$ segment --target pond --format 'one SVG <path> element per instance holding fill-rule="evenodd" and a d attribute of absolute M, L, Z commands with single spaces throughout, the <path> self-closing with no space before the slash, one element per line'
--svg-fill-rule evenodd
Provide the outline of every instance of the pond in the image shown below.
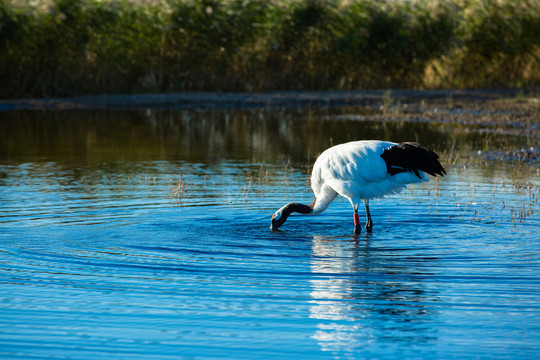
<path fill-rule="evenodd" d="M 535 359 L 540 353 L 540 314 L 539 159 L 507 157 L 507 148 L 519 154 L 539 154 L 532 138 L 517 134 L 484 131 L 467 124 L 458 125 L 401 118 L 398 112 L 388 121 L 370 116 L 379 110 L 360 106 L 331 108 L 211 110 L 63 111 L 8 111 L 0 113 L 0 357 L 13 359 L 70 358 L 206 359 L 227 357 L 236 359 L 473 358 Z M 292 216 L 279 233 L 270 231 L 270 216 L 288 201 L 312 202 L 308 176 L 317 155 L 331 145 L 357 139 L 385 139 L 395 141 L 418 141 L 439 153 L 449 175 L 372 202 L 373 233 L 354 236 L 352 210 L 346 199 L 338 198 L 324 213 L 312 217 Z"/>

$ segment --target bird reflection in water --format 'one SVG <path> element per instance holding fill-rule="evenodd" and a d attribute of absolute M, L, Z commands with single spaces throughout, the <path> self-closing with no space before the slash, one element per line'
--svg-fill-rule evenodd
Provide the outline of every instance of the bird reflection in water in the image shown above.
<path fill-rule="evenodd" d="M 359 352 L 378 352 L 382 346 L 394 346 L 399 343 L 406 348 L 435 340 L 436 336 L 434 324 L 437 320 L 437 311 L 432 307 L 437 301 L 438 288 L 434 285 L 430 286 L 429 281 L 430 274 L 424 271 L 426 258 L 411 258 L 404 254 L 405 250 L 370 246 L 370 234 L 364 237 L 342 238 L 313 236 L 311 268 L 312 273 L 310 318 L 319 320 L 313 339 L 317 341 L 322 350 L 345 356 Z"/>

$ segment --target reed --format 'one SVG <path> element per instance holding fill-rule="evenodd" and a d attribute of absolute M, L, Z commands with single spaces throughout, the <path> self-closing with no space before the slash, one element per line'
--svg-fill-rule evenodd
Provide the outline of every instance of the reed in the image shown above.
<path fill-rule="evenodd" d="M 364 1 L 280 0 L 161 0 L 147 1 L 125 0 L 45 0 L 29 2 L 20 0 L 0 0 L 0 97 L 4 98 L 78 95 L 82 94 L 187 91 L 238 91 L 382 88 L 414 88 L 516 86 L 532 86 L 540 84 L 540 4 L 538 0 L 464 0 L 438 1 L 408 0 Z"/>
<path fill-rule="evenodd" d="M 178 181 L 174 181 L 174 180 L 169 178 L 168 181 L 169 195 L 169 199 L 178 203 L 181 203 L 187 196 L 189 184 L 184 175 L 182 174 L 178 177 Z"/>

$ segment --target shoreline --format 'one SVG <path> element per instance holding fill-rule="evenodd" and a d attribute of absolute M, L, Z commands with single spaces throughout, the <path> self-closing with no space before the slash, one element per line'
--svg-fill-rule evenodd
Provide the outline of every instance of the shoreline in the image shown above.
<path fill-rule="evenodd" d="M 385 90 L 325 91 L 285 91 L 246 93 L 230 93 L 190 92 L 183 93 L 96 95 L 80 96 L 61 98 L 38 98 L 4 99 L 0 100 L 0 111 L 39 110 L 55 111 L 72 110 L 132 110 L 153 109 L 158 110 L 203 109 L 232 109 L 330 107 L 364 105 L 382 102 L 389 97 L 393 100 L 408 101 L 433 100 L 474 101 L 478 102 L 509 99 L 534 90 L 508 89 L 451 90 L 417 90 L 387 89 Z"/>

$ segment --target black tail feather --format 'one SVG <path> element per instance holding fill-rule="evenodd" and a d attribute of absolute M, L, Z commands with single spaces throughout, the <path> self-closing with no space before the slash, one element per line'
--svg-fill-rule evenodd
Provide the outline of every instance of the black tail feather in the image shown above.
<path fill-rule="evenodd" d="M 419 144 L 412 142 L 405 142 L 393 146 L 386 150 L 381 155 L 387 166 L 387 171 L 391 176 L 403 172 L 412 171 L 421 179 L 418 169 L 432 176 L 442 176 L 446 174 L 446 172 L 438 160 L 439 156 L 429 149 Z"/>

